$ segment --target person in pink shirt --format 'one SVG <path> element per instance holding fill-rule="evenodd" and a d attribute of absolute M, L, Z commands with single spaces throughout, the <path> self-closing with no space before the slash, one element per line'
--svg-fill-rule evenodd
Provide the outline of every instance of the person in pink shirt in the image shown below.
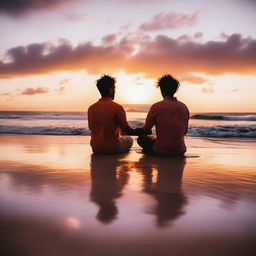
<path fill-rule="evenodd" d="M 102 97 L 95 103 L 89 107 L 88 112 L 88 124 L 91 131 L 91 137 L 90 144 L 94 153 L 99 154 L 104 154 L 121 153 L 128 152 L 133 144 L 133 139 L 129 136 L 120 136 L 122 130 L 122 133 L 133 135 L 136 135 L 135 130 L 130 127 L 128 123 L 126 118 L 126 114 L 122 106 L 113 101 L 114 99 L 116 85 L 115 87 L 116 80 L 112 77 L 104 74 L 101 78 L 96 81 L 97 87 Z"/>
<path fill-rule="evenodd" d="M 152 135 L 143 135 L 139 136 L 137 142 L 143 149 L 144 153 L 153 153 L 165 155 L 182 155 L 186 152 L 186 148 L 184 140 L 184 137 L 188 129 L 189 111 L 185 104 L 177 100 L 174 96 L 177 90 L 180 85 L 178 81 L 170 75 L 165 75 L 158 79 L 157 85 L 160 89 L 161 93 L 164 99 L 152 105 L 148 113 L 143 130 L 145 132 L 149 132 L 154 125 L 156 129 L 156 137 Z"/>

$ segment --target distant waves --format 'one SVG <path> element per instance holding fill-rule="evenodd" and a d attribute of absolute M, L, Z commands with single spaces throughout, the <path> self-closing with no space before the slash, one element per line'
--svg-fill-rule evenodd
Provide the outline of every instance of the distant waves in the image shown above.
<path fill-rule="evenodd" d="M 256 138 L 256 125 L 248 127 L 240 126 L 224 126 L 208 127 L 204 126 L 194 127 L 189 127 L 187 136 L 196 137 L 222 138 L 229 138 L 233 137 L 242 138 Z M 14 126 L 0 125 L 0 134 L 20 134 L 43 135 L 80 135 L 89 136 L 91 131 L 87 128 L 75 127 L 63 127 L 41 126 L 32 127 L 20 126 Z M 140 123 L 136 121 L 136 125 L 130 124 L 134 127 L 138 127 Z"/>
<path fill-rule="evenodd" d="M 0 134 L 21 134 L 54 135 L 78 135 L 89 136 L 90 134 L 88 127 L 87 113 L 83 112 L 46 112 L 32 111 L 28 112 L 10 111 L 8 112 L 0 111 Z M 200 113 L 198 114 L 192 114 L 190 118 L 188 132 L 187 136 L 195 137 L 218 138 L 256 138 L 256 113 Z M 146 114 L 141 112 L 147 110 L 147 106 L 126 106 L 126 109 L 132 110 L 131 112 L 127 112 L 127 118 L 131 127 L 135 128 L 144 126 Z"/>
<path fill-rule="evenodd" d="M 234 114 L 197 114 L 191 115 L 190 119 L 207 120 L 215 120 L 232 121 L 256 121 L 256 114 L 251 114 L 238 113 Z"/>
<path fill-rule="evenodd" d="M 0 125 L 0 134 L 13 134 L 42 135 L 90 135 L 90 132 L 88 128 L 82 128 L 64 127 L 54 127 L 48 126 L 50 127 L 44 126 L 33 127 L 19 126 L 6 126 Z"/>
<path fill-rule="evenodd" d="M 193 127 L 189 127 L 187 136 L 198 137 L 221 138 L 229 138 L 233 137 L 240 138 L 256 138 L 256 125 L 248 126 L 243 126 L 235 125 L 231 126 L 225 125 L 226 126 L 221 126 L 209 127 L 205 126 Z"/>

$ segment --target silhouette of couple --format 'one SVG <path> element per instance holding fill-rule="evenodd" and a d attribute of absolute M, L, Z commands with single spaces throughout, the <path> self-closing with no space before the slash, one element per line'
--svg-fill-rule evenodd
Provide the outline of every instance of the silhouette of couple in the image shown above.
<path fill-rule="evenodd" d="M 91 133 L 91 139 L 90 143 L 94 153 L 101 154 L 123 153 L 129 151 L 133 144 L 133 139 L 129 135 L 138 135 L 137 141 L 145 153 L 165 155 L 183 155 L 186 151 L 186 147 L 184 141 L 184 136 L 187 132 L 188 127 L 189 113 L 188 109 L 185 104 L 177 100 L 174 96 L 180 84 L 177 80 L 170 75 L 165 75 L 158 79 L 157 85 L 160 89 L 163 100 L 152 105 L 147 115 L 145 123 L 143 127 L 134 129 L 130 127 L 127 121 L 125 112 L 122 106 L 114 102 L 116 79 L 108 75 L 104 75 L 95 82 L 102 98 L 97 102 L 89 107 L 88 112 L 88 122 Z M 156 129 L 156 136 L 150 135 L 153 125 Z M 124 134 L 127 136 L 120 136 Z"/>

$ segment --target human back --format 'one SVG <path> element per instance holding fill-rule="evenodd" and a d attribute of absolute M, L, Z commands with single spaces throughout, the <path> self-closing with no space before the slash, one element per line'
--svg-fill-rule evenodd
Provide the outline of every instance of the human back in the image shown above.
<path fill-rule="evenodd" d="M 169 97 L 165 97 L 163 100 L 157 103 L 152 106 L 153 112 L 156 112 L 155 119 L 155 124 L 157 137 L 155 142 L 154 149 L 157 153 L 164 154 L 181 154 L 186 151 L 186 147 L 184 141 L 184 135 L 186 134 L 188 122 L 189 113 L 186 105 L 174 98 Z"/>
<path fill-rule="evenodd" d="M 163 100 L 156 103 L 152 105 L 147 116 L 143 130 L 148 131 L 155 125 L 156 131 L 156 138 L 151 136 L 139 136 L 138 143 L 143 149 L 145 151 L 153 153 L 168 155 L 181 155 L 185 153 L 186 149 L 184 138 L 185 134 L 187 133 L 189 116 L 189 111 L 185 104 L 177 100 L 177 99 L 174 95 L 180 85 L 178 81 L 170 75 L 165 75 L 158 79 L 157 85 L 160 89 L 163 99 Z"/>
<path fill-rule="evenodd" d="M 102 98 L 97 102 L 91 106 L 90 106 L 88 110 L 88 114 L 90 122 L 91 136 L 91 144 L 93 151 L 97 152 L 108 153 L 115 151 L 116 146 L 120 132 L 120 123 L 125 124 L 125 116 L 123 108 L 118 104 L 113 101 L 109 98 Z"/>
<path fill-rule="evenodd" d="M 127 136 L 120 136 L 120 130 L 122 130 L 126 133 L 132 133 L 133 129 L 128 125 L 125 112 L 122 106 L 114 102 L 115 90 L 115 78 L 105 75 L 103 75 L 100 79 L 96 81 L 96 85 L 102 97 L 95 103 L 89 107 L 88 112 L 88 124 L 91 131 L 91 139 L 90 143 L 94 153 L 101 153 L 105 154 L 123 152 L 127 152 L 132 147 L 133 141 L 131 137 Z"/>

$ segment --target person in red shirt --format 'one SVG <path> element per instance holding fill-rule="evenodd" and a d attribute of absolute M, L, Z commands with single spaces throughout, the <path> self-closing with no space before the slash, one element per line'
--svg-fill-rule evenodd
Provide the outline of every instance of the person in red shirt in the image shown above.
<path fill-rule="evenodd" d="M 160 87 L 161 92 L 163 100 L 152 105 L 148 113 L 145 124 L 143 130 L 146 132 L 150 131 L 154 125 L 156 129 L 156 137 L 143 135 L 139 136 L 137 142 L 143 149 L 144 153 L 154 153 L 166 155 L 182 155 L 186 152 L 186 148 L 184 140 L 184 137 L 188 129 L 189 111 L 185 104 L 177 100 L 174 96 L 180 84 L 177 80 L 170 75 L 165 75 L 158 79 L 157 87 Z"/>
<path fill-rule="evenodd" d="M 129 136 L 120 136 L 120 130 L 127 134 L 133 134 L 134 130 L 128 125 L 125 112 L 122 106 L 118 104 L 113 101 L 115 94 L 115 85 L 116 81 L 115 78 L 105 75 L 103 75 L 100 79 L 96 81 L 97 87 L 102 97 L 99 101 L 89 107 L 88 112 L 88 124 L 91 131 L 91 137 L 90 144 L 94 153 L 99 153 L 103 154 L 123 152 L 128 152 L 133 144 L 133 139 Z"/>

